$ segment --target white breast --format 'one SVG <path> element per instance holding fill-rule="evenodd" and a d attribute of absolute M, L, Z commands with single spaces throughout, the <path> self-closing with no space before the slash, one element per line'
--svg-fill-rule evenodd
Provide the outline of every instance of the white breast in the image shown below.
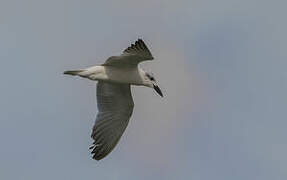
<path fill-rule="evenodd" d="M 107 76 L 109 81 L 120 83 L 125 83 L 137 85 L 141 85 L 142 83 L 142 77 L 140 72 L 138 68 L 136 67 L 121 67 L 105 66 L 105 72 Z"/>
<path fill-rule="evenodd" d="M 82 77 L 86 77 L 92 80 L 98 80 L 110 82 L 121 83 L 137 85 L 141 85 L 143 84 L 142 75 L 143 71 L 136 66 L 137 67 L 124 67 L 104 66 L 94 66 L 89 68 L 88 68 L 84 71 L 81 74 Z"/>

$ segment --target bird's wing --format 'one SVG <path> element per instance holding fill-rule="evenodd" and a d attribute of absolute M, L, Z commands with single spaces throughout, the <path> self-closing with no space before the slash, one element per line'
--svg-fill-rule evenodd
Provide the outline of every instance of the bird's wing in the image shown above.
<path fill-rule="evenodd" d="M 93 159 L 99 160 L 103 158 L 111 152 L 121 137 L 127 126 L 130 118 L 132 114 L 134 105 L 129 84 L 120 84 L 103 82 L 99 81 L 97 85 L 97 96 L 98 112 L 91 137 L 95 140 L 91 148 L 92 149 Z"/>
<path fill-rule="evenodd" d="M 103 65 L 110 66 L 137 66 L 140 62 L 149 60 L 153 60 L 153 57 L 147 46 L 145 44 L 143 40 L 139 39 L 133 44 L 131 44 L 131 46 L 125 49 L 121 55 L 117 56 L 113 56 L 109 57 Z"/>

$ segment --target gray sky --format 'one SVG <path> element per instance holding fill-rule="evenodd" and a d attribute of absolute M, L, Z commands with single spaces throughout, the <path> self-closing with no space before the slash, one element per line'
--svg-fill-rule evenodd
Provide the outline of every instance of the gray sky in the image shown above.
<path fill-rule="evenodd" d="M 35 179 L 103 179 L 143 180 L 147 179 L 240 180 L 266 180 L 275 179 L 282 180 L 287 178 L 287 144 L 286 139 L 287 73 L 286 69 L 287 45 L 286 1 L 243 0 L 239 1 L 219 0 L 137 1 L 133 0 L 93 1 L 80 1 L 54 0 L 48 1 L 24 0 L 1 0 L 0 5 L 0 65 L 1 69 L 0 120 L 0 179 L 10 180 Z M 91 159 L 88 148 L 91 143 L 90 135 L 96 112 L 95 83 L 87 80 L 61 75 L 64 70 L 80 68 L 103 63 L 107 57 L 120 52 L 139 37 L 143 38 L 155 57 L 155 61 L 142 64 L 143 68 L 154 73 L 165 95 L 162 100 L 152 89 L 137 87 L 132 88 L 135 104 L 135 109 L 129 125 L 119 144 L 107 158 L 98 162 Z"/>

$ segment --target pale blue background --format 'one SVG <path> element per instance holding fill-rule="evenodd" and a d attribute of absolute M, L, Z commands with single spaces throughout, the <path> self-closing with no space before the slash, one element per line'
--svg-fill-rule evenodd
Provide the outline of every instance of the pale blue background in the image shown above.
<path fill-rule="evenodd" d="M 287 179 L 287 134 L 286 130 L 287 84 L 287 40 L 286 1 L 248 0 L 179 0 L 175 1 L 133 0 L 94 1 L 90 0 L 73 1 L 63 0 L 1 0 L 0 5 L 0 110 L 0 180 L 40 180 L 61 179 L 74 180 L 78 179 L 121 180 L 167 179 L 188 180 L 282 180 Z M 143 64 L 144 68 L 154 73 L 165 95 L 164 100 L 155 94 L 153 90 L 141 87 L 133 88 L 135 110 L 128 127 L 118 146 L 107 158 L 98 162 L 91 159 L 88 148 L 91 143 L 90 134 L 96 112 L 95 83 L 87 80 L 61 75 L 64 70 L 80 68 L 103 63 L 107 57 L 121 51 L 139 37 L 144 39 L 155 57 L 155 61 Z"/>

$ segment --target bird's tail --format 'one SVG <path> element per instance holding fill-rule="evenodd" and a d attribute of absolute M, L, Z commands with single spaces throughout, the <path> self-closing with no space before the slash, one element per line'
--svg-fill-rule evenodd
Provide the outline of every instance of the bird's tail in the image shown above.
<path fill-rule="evenodd" d="M 80 75 L 78 74 L 84 71 L 82 70 L 71 70 L 67 71 L 64 71 L 64 74 L 76 76 L 74 75 Z"/>

